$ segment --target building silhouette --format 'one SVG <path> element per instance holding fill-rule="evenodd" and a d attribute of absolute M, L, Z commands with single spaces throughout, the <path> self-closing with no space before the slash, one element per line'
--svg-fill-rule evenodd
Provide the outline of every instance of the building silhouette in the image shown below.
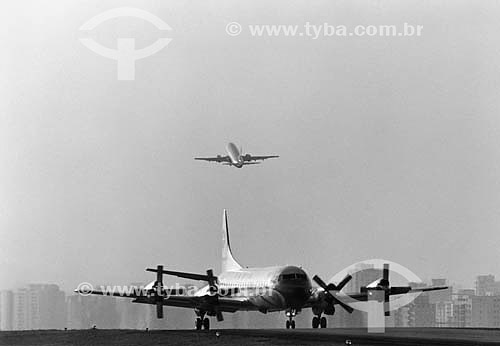
<path fill-rule="evenodd" d="M 12 308 L 13 318 L 12 329 L 17 330 L 42 329 L 59 329 L 64 328 L 66 324 L 65 295 L 56 284 L 31 284 L 26 287 L 16 290 L 13 295 L 13 310 Z"/>
<path fill-rule="evenodd" d="M 472 296 L 471 323 L 471 327 L 479 327 L 500 328 L 500 296 Z"/>
<path fill-rule="evenodd" d="M 500 281 L 495 281 L 495 275 L 479 275 L 476 279 L 476 296 L 491 296 L 500 295 Z"/>
<path fill-rule="evenodd" d="M 0 330 L 13 330 L 13 322 L 14 300 L 14 295 L 12 291 L 8 290 L 0 291 Z"/>

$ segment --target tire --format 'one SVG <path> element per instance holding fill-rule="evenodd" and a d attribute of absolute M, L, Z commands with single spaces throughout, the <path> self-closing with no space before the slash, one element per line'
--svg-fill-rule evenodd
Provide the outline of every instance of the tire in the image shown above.
<path fill-rule="evenodd" d="M 195 321 L 195 326 L 196 330 L 201 330 L 202 326 L 202 320 L 199 318 L 198 317 Z"/>
<path fill-rule="evenodd" d="M 319 318 L 315 316 L 314 318 L 313 316 L 312 323 L 312 328 L 317 329 L 320 323 L 320 319 Z"/>
<path fill-rule="evenodd" d="M 295 329 L 295 322 L 293 319 L 291 322 L 291 329 Z"/>
<path fill-rule="evenodd" d="M 320 324 L 321 328 L 326 328 L 327 326 L 327 321 L 326 317 L 322 317 L 320 320 Z"/>
<path fill-rule="evenodd" d="M 290 322 L 288 319 L 286 322 L 286 329 L 290 329 Z"/>
<path fill-rule="evenodd" d="M 207 318 L 206 317 L 203 321 L 203 326 L 204 330 L 209 330 L 210 328 L 210 320 Z"/>

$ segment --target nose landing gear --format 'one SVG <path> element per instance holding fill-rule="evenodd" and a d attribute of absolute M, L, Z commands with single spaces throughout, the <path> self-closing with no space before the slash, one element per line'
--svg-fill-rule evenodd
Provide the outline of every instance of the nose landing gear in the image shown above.
<path fill-rule="evenodd" d="M 291 309 L 287 311 L 286 310 L 286 315 L 288 318 L 285 325 L 286 327 L 286 329 L 295 329 L 295 322 L 294 318 L 297 314 L 297 310 Z"/>
<path fill-rule="evenodd" d="M 202 328 L 205 330 L 209 330 L 210 326 L 210 322 L 208 318 L 203 318 L 205 319 L 199 318 L 198 317 L 195 321 L 195 324 L 196 330 L 201 330 Z"/>

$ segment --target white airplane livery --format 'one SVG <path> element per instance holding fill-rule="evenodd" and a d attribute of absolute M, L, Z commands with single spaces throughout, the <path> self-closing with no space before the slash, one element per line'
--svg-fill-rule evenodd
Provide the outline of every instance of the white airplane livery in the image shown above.
<path fill-rule="evenodd" d="M 134 303 L 139 303 L 156 305 L 157 317 L 163 319 L 163 306 L 172 306 L 193 309 L 196 315 L 195 326 L 197 330 L 210 328 L 210 320 L 207 316 L 215 316 L 218 322 L 223 320 L 223 313 L 233 313 L 239 311 L 258 311 L 262 313 L 281 311 L 285 311 L 287 318 L 285 327 L 295 329 L 294 317 L 303 309 L 311 308 L 314 315 L 312 322 L 312 328 L 326 328 L 327 320 L 323 315 L 333 315 L 337 304 L 350 313 L 354 310 L 336 295 L 353 278 L 349 275 L 336 285 L 332 283 L 327 284 L 316 275 L 312 280 L 320 287 L 313 287 L 308 274 L 299 266 L 278 266 L 258 268 L 244 268 L 234 258 L 230 246 L 227 213 L 224 209 L 223 218 L 223 240 L 221 273 L 216 277 L 211 268 L 203 274 L 165 270 L 161 264 L 154 268 L 147 268 L 146 271 L 156 272 L 156 279 L 139 292 L 110 292 L 94 290 L 88 291 L 74 290 L 81 293 L 132 298 Z M 361 288 L 360 292 L 347 294 L 350 298 L 359 301 L 367 301 L 372 290 L 383 291 L 384 303 L 388 303 L 391 295 L 446 289 L 448 287 L 429 287 L 413 289 L 409 286 L 391 287 L 389 281 L 389 266 L 384 264 L 383 277 L 377 282 Z M 163 275 L 170 275 L 192 280 L 207 282 L 192 294 L 186 294 L 186 290 L 167 290 L 163 283 Z M 390 314 L 386 310 L 385 315 Z"/>
<path fill-rule="evenodd" d="M 238 150 L 237 146 L 233 143 L 228 143 L 226 150 L 227 154 L 226 156 L 218 155 L 215 157 L 196 157 L 195 160 L 200 160 L 220 163 L 224 165 L 235 166 L 233 167 L 241 168 L 246 165 L 259 164 L 261 161 L 272 158 L 276 158 L 280 157 L 276 155 L 260 156 L 255 156 L 248 154 L 243 154 L 242 147 Z"/>

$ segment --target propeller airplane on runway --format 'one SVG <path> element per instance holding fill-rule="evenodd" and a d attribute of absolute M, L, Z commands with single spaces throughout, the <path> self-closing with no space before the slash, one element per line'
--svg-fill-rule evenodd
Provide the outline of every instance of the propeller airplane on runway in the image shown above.
<path fill-rule="evenodd" d="M 294 318 L 302 309 L 311 308 L 314 315 L 312 322 L 312 328 L 326 328 L 327 320 L 323 315 L 334 315 L 336 304 L 351 314 L 354 309 L 343 301 L 339 293 L 352 279 L 351 275 L 345 276 L 338 284 L 327 283 L 316 275 L 311 279 L 320 287 L 313 287 L 308 275 L 303 269 L 297 266 L 278 266 L 258 268 L 244 268 L 234 259 L 230 246 L 227 213 L 224 209 L 223 218 L 222 272 L 216 277 L 211 268 L 203 274 L 165 270 L 161 264 L 154 268 L 147 268 L 146 271 L 156 273 L 156 280 L 145 286 L 145 292 L 137 293 L 109 292 L 94 290 L 84 292 L 85 294 L 108 295 L 132 298 L 134 303 L 138 303 L 156 305 L 157 318 L 163 318 L 163 306 L 171 306 L 194 309 L 197 317 L 195 323 L 197 330 L 210 328 L 210 320 L 205 316 L 215 316 L 218 322 L 223 320 L 223 313 L 233 313 L 237 311 L 259 311 L 263 313 L 278 311 L 285 311 L 287 317 L 286 328 L 295 328 Z M 446 286 L 418 288 L 407 286 L 391 286 L 389 279 L 389 265 L 384 263 L 383 274 L 381 279 L 365 287 L 361 287 L 360 292 L 346 294 L 351 298 L 360 302 L 368 301 L 372 291 L 384 292 L 383 298 L 385 315 L 389 315 L 389 296 L 411 293 L 446 289 Z M 207 283 L 190 295 L 186 295 L 184 290 L 167 290 L 163 282 L 163 275 L 169 275 L 187 279 L 201 281 Z"/>

